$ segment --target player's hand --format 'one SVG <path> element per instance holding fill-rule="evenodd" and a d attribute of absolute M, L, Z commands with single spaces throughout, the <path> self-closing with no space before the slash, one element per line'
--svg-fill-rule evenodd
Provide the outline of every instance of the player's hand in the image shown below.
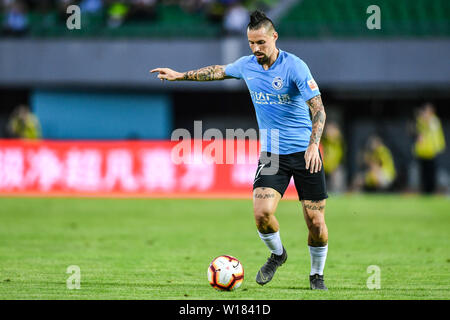
<path fill-rule="evenodd" d="M 169 68 L 157 68 L 150 71 L 151 73 L 155 73 L 157 72 L 159 73 L 157 77 L 162 81 L 166 80 L 170 81 L 174 81 L 182 79 L 183 74 L 175 71 Z"/>
<path fill-rule="evenodd" d="M 316 173 L 320 171 L 322 167 L 322 162 L 320 158 L 319 151 L 319 149 L 317 145 L 313 143 L 313 144 L 309 145 L 305 153 L 305 164 L 306 162 L 305 168 L 311 172 L 309 173 Z"/>

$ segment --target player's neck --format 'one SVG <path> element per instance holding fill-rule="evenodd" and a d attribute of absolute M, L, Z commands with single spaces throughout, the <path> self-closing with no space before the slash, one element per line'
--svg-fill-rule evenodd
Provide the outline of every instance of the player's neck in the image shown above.
<path fill-rule="evenodd" d="M 277 47 L 276 49 L 270 58 L 268 63 L 263 65 L 263 67 L 266 71 L 267 70 L 274 64 L 277 59 L 279 55 L 279 50 Z"/>

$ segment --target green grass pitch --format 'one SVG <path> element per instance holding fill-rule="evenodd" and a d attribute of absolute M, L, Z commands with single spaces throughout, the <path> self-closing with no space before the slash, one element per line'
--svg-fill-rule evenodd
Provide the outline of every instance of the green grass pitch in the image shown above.
<path fill-rule="evenodd" d="M 329 251 L 324 275 L 329 292 L 313 292 L 309 290 L 310 257 L 306 243 L 307 231 L 298 201 L 281 200 L 276 215 L 280 223 L 281 237 L 289 255 L 288 261 L 280 268 L 272 281 L 264 287 L 258 286 L 254 279 L 259 268 L 266 260 L 269 253 L 257 234 L 253 219 L 251 199 L 245 200 L 95 199 L 27 198 L 0 198 L 0 299 L 438 299 L 450 299 L 450 201 L 443 197 L 397 196 L 383 195 L 330 196 L 327 203 L 326 218 L 329 231 Z M 241 288 L 233 292 L 218 292 L 207 283 L 207 267 L 213 258 L 222 254 L 232 255 L 240 259 L 245 269 L 245 279 Z M 69 276 L 66 272 L 69 265 L 78 265 L 81 271 L 81 289 L 68 290 L 66 283 Z M 368 290 L 366 283 L 370 275 L 366 269 L 372 264 L 380 267 L 381 289 Z"/>

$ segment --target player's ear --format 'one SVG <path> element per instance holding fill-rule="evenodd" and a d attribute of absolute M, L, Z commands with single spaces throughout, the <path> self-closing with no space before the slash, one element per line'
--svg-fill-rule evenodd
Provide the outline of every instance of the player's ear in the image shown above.
<path fill-rule="evenodd" d="M 273 38 L 275 42 L 278 38 L 278 34 L 275 30 L 273 33 Z"/>

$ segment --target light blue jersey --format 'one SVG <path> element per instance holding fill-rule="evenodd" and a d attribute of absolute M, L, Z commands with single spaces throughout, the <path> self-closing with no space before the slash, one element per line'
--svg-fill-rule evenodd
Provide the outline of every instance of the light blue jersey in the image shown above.
<path fill-rule="evenodd" d="M 226 66 L 225 72 L 227 76 L 245 80 L 255 108 L 257 120 L 260 131 L 261 150 L 281 154 L 289 154 L 306 150 L 309 144 L 312 128 L 312 124 L 307 101 L 320 94 L 318 87 L 313 78 L 307 65 L 295 55 L 279 50 L 278 58 L 268 70 L 264 70 L 254 55 L 245 56 Z M 267 139 L 263 136 L 267 131 Z M 278 138 L 275 136 L 278 129 Z M 278 149 L 276 144 L 278 139 Z"/>

